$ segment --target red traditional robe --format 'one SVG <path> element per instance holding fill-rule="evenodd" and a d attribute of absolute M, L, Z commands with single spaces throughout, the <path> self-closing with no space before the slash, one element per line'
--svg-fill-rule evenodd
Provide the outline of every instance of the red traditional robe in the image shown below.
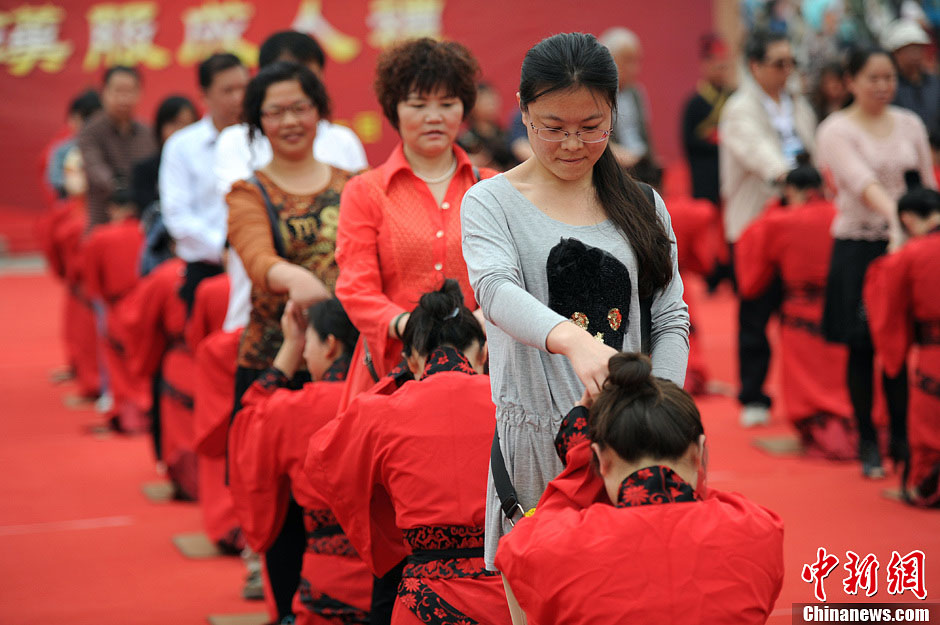
<path fill-rule="evenodd" d="M 464 357 L 449 347 L 430 353 L 424 378 L 417 382 L 409 382 L 390 395 L 371 393 L 357 395 L 347 411 L 311 440 L 304 471 L 325 496 L 353 545 L 374 574 L 381 577 L 399 563 L 412 550 L 404 569 L 392 618 L 392 624 L 508 623 L 510 619 L 499 574 L 484 569 L 482 553 L 487 469 L 493 434 L 495 408 L 492 403 L 488 376 L 476 375 Z"/>
<path fill-rule="evenodd" d="M 880 258 L 869 268 L 864 289 L 864 299 L 874 344 L 888 375 L 897 375 L 912 350 L 913 374 L 909 376 L 908 435 L 911 451 L 909 485 L 916 504 L 932 506 L 940 506 L 940 487 L 937 482 L 940 471 L 940 296 L 940 231 L 935 230 L 925 236 L 912 239 L 896 253 Z"/>
<path fill-rule="evenodd" d="M 509 534 L 501 539 L 495 560 L 532 625 L 565 625 L 609 623 L 651 623 L 729 625 L 764 624 L 769 617 L 783 582 L 783 524 L 777 515 L 737 494 L 711 491 L 703 498 L 668 467 L 654 466 L 638 470 L 623 481 L 616 506 L 609 503 L 602 482 L 591 465 L 592 452 L 584 434 L 588 412 L 580 407 L 573 410 L 563 424 L 570 437 L 558 445 L 567 458 L 567 468 L 549 484 L 532 517 L 520 520 Z"/>
<path fill-rule="evenodd" d="M 367 623 L 372 591 L 372 576 L 343 533 L 326 500 L 308 480 L 301 480 L 301 474 L 309 442 L 318 430 L 335 417 L 343 390 L 342 380 L 349 365 L 349 357 L 336 361 L 323 381 L 308 383 L 298 392 L 285 389 L 290 380 L 275 368 L 269 369 L 251 386 L 242 399 L 243 408 L 234 419 L 229 435 L 230 485 L 238 514 L 250 548 L 260 553 L 266 551 L 277 537 L 286 517 L 290 491 L 303 509 L 307 538 L 300 583 L 293 605 L 299 623 Z"/>
<path fill-rule="evenodd" d="M 161 371 L 160 408 L 160 422 L 164 461 L 171 479 L 182 489 L 184 495 L 195 499 L 198 494 L 196 459 L 193 444 L 193 395 L 195 370 L 192 356 L 183 338 L 186 315 L 185 304 L 177 293 L 184 280 L 185 264 L 181 259 L 175 258 L 162 263 L 142 279 L 129 298 L 123 313 L 131 358 L 131 367 L 135 374 L 151 379 L 157 371 Z"/>
<path fill-rule="evenodd" d="M 102 225 L 94 229 L 85 240 L 82 253 L 83 259 L 82 277 L 84 289 L 90 298 L 102 300 L 107 310 L 105 335 L 98 335 L 109 377 L 109 382 L 116 412 L 124 428 L 131 431 L 139 431 L 146 428 L 144 416 L 150 407 L 150 380 L 131 371 L 126 360 L 126 337 L 122 336 L 120 324 L 123 302 L 138 280 L 138 266 L 143 237 L 138 219 L 129 218 L 122 221 Z"/>
<path fill-rule="evenodd" d="M 228 306 L 230 283 L 228 274 L 224 273 L 204 279 L 200 282 L 196 289 L 192 311 L 185 330 L 185 339 L 191 353 L 195 354 L 201 340 L 213 332 L 222 329 Z"/>
<path fill-rule="evenodd" d="M 712 271 L 719 257 L 721 242 L 720 216 L 715 206 L 707 200 L 697 199 L 685 196 L 671 196 L 666 203 L 671 217 L 677 245 L 679 271 L 682 276 L 696 274 L 704 278 Z M 683 295 L 689 308 L 691 324 L 689 339 L 690 346 L 685 384 L 685 389 L 692 394 L 704 393 L 709 376 L 705 360 L 698 345 L 698 336 L 699 328 L 695 319 L 695 310 L 699 308 L 692 291 L 686 290 Z"/>
<path fill-rule="evenodd" d="M 226 439 L 234 398 L 234 389 L 237 355 L 241 331 L 228 332 L 218 330 L 199 341 L 195 354 L 196 375 L 195 380 L 193 430 L 193 445 L 198 457 L 200 504 L 205 532 L 214 541 L 224 540 L 236 546 L 243 540 L 230 490 L 225 481 Z M 197 305 L 199 293 L 197 288 Z"/>
<path fill-rule="evenodd" d="M 830 227 L 836 213 L 832 204 L 822 199 L 814 199 L 801 206 L 768 210 L 745 230 L 735 247 L 738 288 L 742 297 L 755 297 L 765 289 L 777 273 L 783 281 L 783 299 L 780 316 L 780 339 L 775 348 L 780 351 L 781 373 L 781 397 L 784 413 L 800 431 L 809 452 L 837 459 L 849 459 L 855 456 L 855 447 L 847 433 L 851 428 L 851 407 L 846 386 L 847 351 L 844 346 L 826 342 L 822 336 L 821 323 L 832 245 Z"/>
<path fill-rule="evenodd" d="M 82 238 L 87 219 L 83 199 L 76 198 L 58 203 L 43 219 L 39 229 L 42 247 L 50 268 L 63 281 L 66 291 L 63 309 L 63 339 L 67 362 L 74 372 L 79 394 L 88 397 L 96 397 L 100 389 L 99 366 L 97 356 L 96 325 L 94 308 L 82 285 Z"/>
<path fill-rule="evenodd" d="M 225 439 L 233 403 L 234 380 L 240 332 L 222 333 L 222 327 L 228 304 L 230 280 L 225 273 L 202 280 L 197 288 L 192 310 L 185 329 L 185 340 L 190 353 L 194 355 L 196 371 L 194 385 L 193 434 L 192 445 L 198 459 L 198 482 L 199 504 L 206 533 L 214 542 L 223 543 L 233 550 L 241 550 L 245 545 L 235 512 L 230 491 L 225 481 Z M 204 354 L 200 349 L 201 343 L 213 341 Z M 210 438 L 214 441 L 207 445 Z"/>

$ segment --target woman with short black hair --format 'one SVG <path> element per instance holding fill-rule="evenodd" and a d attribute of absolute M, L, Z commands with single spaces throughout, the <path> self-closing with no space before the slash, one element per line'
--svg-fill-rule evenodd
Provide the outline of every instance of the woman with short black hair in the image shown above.
<path fill-rule="evenodd" d="M 381 54 L 376 69 L 375 92 L 387 119 L 402 138 L 384 164 L 351 180 L 343 195 L 337 241 L 337 262 L 341 270 L 335 291 L 362 334 L 351 368 L 344 404 L 390 371 L 401 359 L 402 335 L 412 308 L 422 294 L 438 287 L 446 277 L 458 281 L 468 309 L 477 310 L 460 245 L 460 205 L 465 192 L 478 180 L 495 174 L 492 170 L 476 169 L 465 152 L 455 143 L 460 127 L 475 104 L 478 64 L 469 51 L 459 43 L 425 38 L 402 42 Z"/>

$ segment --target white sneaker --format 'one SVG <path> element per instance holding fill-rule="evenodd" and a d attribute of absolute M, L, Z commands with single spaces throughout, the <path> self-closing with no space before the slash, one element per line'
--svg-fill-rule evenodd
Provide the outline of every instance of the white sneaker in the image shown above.
<path fill-rule="evenodd" d="M 770 421 L 770 412 L 768 407 L 760 404 L 749 404 L 742 407 L 739 420 L 740 425 L 745 428 L 767 425 Z"/>

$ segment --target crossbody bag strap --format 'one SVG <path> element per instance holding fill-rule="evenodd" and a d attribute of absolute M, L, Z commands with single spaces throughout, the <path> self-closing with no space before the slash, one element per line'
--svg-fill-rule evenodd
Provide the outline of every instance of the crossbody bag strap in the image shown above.
<path fill-rule="evenodd" d="M 517 514 L 524 515 L 524 510 L 521 505 L 504 461 L 499 440 L 498 431 L 494 431 L 491 452 L 490 464 L 495 487 L 500 503 L 501 510 L 512 527 L 515 523 L 514 519 Z"/>
<path fill-rule="evenodd" d="M 271 229 L 274 247 L 277 254 L 283 258 L 287 258 L 286 247 L 280 227 L 280 217 L 265 187 L 254 174 L 248 181 L 256 186 L 259 190 L 263 198 Z"/>

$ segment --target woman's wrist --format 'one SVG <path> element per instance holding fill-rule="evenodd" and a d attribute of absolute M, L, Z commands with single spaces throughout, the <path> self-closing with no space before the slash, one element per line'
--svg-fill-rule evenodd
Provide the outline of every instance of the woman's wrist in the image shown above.
<path fill-rule="evenodd" d="M 402 326 L 407 323 L 407 318 L 410 316 L 408 312 L 402 312 L 395 316 L 389 324 L 389 333 L 391 338 L 401 340 L 404 328 L 405 327 Z M 402 321 L 404 318 L 404 324 Z"/>
<path fill-rule="evenodd" d="M 558 354 L 569 356 L 571 352 L 580 340 L 587 336 L 587 333 L 573 323 L 566 319 L 555 326 L 549 333 L 545 341 L 546 348 L 549 353 Z"/>
<path fill-rule="evenodd" d="M 275 357 L 272 366 L 284 373 L 286 377 L 292 378 L 296 371 L 299 367 L 302 356 L 303 348 L 303 344 L 291 340 L 285 339 Z"/>

